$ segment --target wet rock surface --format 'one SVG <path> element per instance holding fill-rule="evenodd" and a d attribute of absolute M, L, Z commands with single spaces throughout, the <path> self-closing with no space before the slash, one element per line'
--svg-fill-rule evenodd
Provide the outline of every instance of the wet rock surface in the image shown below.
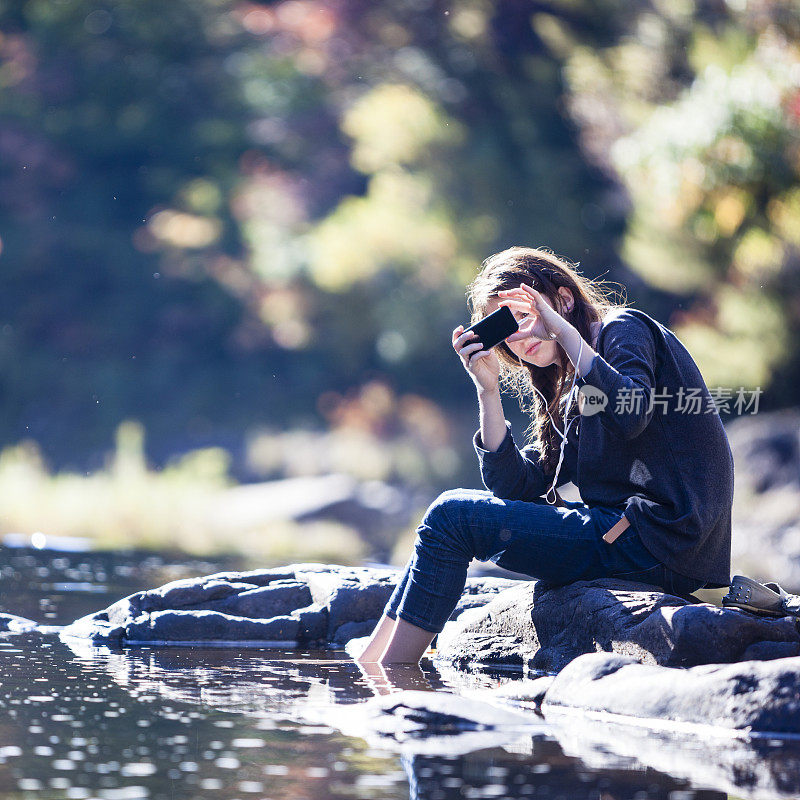
<path fill-rule="evenodd" d="M 542 582 L 471 576 L 449 621 L 436 640 L 436 659 L 464 669 L 472 665 L 556 673 L 581 654 L 602 651 L 630 656 L 645 664 L 686 667 L 701 664 L 774 659 L 800 656 L 798 621 L 791 617 L 774 619 L 671 596 L 644 584 L 605 579 L 552 587 Z M 62 631 L 62 635 L 110 645 L 211 643 L 262 646 L 341 647 L 372 632 L 402 573 L 391 567 L 349 567 L 309 563 L 247 572 L 224 572 L 204 577 L 174 581 L 156 589 L 134 593 L 103 610 L 77 620 Z M 9 630 L 22 629 L 26 621 L 8 622 Z"/>
<path fill-rule="evenodd" d="M 83 639 L 99 645 L 176 644 L 211 643 L 236 645 L 310 647 L 343 646 L 351 639 L 369 634 L 374 628 L 401 575 L 398 569 L 353 567 L 308 563 L 247 572 L 224 572 L 205 577 L 174 581 L 156 589 L 135 593 L 100 611 L 82 618 L 63 629 L 62 637 Z M 508 578 L 468 578 L 462 597 L 450 618 L 455 619 L 466 610 L 482 605 L 517 582 Z"/>
<path fill-rule="evenodd" d="M 642 663 L 684 667 L 702 664 L 774 659 L 800 655 L 800 632 L 794 617 L 767 618 L 734 609 L 724 609 L 709 603 L 696 603 L 658 591 L 653 586 L 625 581 L 604 579 L 578 582 L 554 588 L 541 582 L 523 582 L 497 596 L 493 601 L 448 623 L 438 638 L 438 658 L 460 667 L 478 664 L 557 672 L 581 654 L 603 651 L 631 656 Z"/>
<path fill-rule="evenodd" d="M 775 734 L 794 734 L 800 730 L 800 658 L 785 658 L 766 662 L 750 661 L 734 664 L 710 664 L 684 669 L 676 669 L 640 663 L 632 657 L 605 653 L 591 653 L 575 659 L 556 676 L 543 695 L 541 707 L 547 719 L 548 712 L 569 709 L 607 713 L 634 718 L 654 719 Z"/>
<path fill-rule="evenodd" d="M 463 668 L 475 665 L 510 668 L 522 670 L 531 656 L 539 650 L 540 644 L 536 628 L 532 623 L 534 591 L 535 582 L 524 582 L 505 590 L 487 604 L 468 610 L 456 620 L 449 621 L 437 638 L 437 660 L 442 660 Z"/>
<path fill-rule="evenodd" d="M 512 736 L 531 737 L 545 733 L 545 725 L 540 718 L 508 707 L 504 707 L 476 698 L 444 691 L 423 691 L 407 689 L 374 697 L 363 703 L 338 709 L 335 726 L 345 734 L 365 738 L 377 747 L 396 746 L 405 753 L 423 753 L 453 756 L 501 745 Z M 319 711 L 306 710 L 303 717 L 309 722 L 319 722 L 325 720 Z"/>

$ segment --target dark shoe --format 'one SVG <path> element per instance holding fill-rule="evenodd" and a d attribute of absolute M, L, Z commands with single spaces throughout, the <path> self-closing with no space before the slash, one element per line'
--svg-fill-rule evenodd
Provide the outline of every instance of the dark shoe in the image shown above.
<path fill-rule="evenodd" d="M 774 582 L 760 583 L 746 576 L 736 575 L 732 579 L 728 593 L 723 597 L 722 602 L 723 607 L 737 608 L 761 615 L 774 617 L 793 616 L 800 616 L 800 598 L 789 594 Z"/>

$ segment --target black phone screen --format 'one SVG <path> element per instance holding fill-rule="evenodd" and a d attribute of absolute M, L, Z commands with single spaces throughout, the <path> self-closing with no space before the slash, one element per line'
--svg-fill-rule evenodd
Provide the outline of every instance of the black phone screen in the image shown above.
<path fill-rule="evenodd" d="M 519 326 L 511 310 L 507 306 L 503 306 L 468 328 L 464 331 L 472 331 L 477 335 L 485 350 L 492 348 L 509 336 L 519 330 Z"/>

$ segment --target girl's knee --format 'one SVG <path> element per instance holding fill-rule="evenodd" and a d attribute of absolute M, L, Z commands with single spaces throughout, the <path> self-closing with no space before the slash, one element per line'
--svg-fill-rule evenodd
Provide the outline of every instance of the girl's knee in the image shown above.
<path fill-rule="evenodd" d="M 464 489 L 449 489 L 441 493 L 428 508 L 422 521 L 425 526 L 439 530 L 445 529 L 452 526 L 460 517 L 466 506 L 474 504 L 477 495 L 484 495 L 488 493 L 476 490 Z"/>
<path fill-rule="evenodd" d="M 456 554 L 458 558 L 468 561 L 475 556 L 476 548 L 473 528 L 478 520 L 475 515 L 478 503 L 484 503 L 492 496 L 490 492 L 470 489 L 452 489 L 442 493 L 429 507 L 418 530 L 418 543 L 424 549 L 442 554 Z"/>

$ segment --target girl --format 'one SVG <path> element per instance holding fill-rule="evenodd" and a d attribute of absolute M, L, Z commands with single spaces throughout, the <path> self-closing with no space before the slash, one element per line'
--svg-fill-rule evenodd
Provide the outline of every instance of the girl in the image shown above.
<path fill-rule="evenodd" d="M 733 458 L 716 406 L 695 362 L 679 339 L 670 330 L 640 310 L 611 304 L 570 263 L 545 249 L 514 247 L 488 258 L 468 291 L 473 323 L 503 305 L 511 308 L 520 330 L 489 351 L 461 325 L 453 331 L 452 344 L 477 390 L 480 425 L 473 438 L 485 490 L 457 489 L 443 492 L 428 509 L 418 529 L 413 555 L 359 661 L 363 663 L 417 663 L 452 613 L 464 588 L 469 563 L 473 557 L 557 585 L 606 577 L 646 583 L 680 596 L 702 588 L 729 585 Z M 500 381 L 518 391 L 521 402 L 532 395 L 532 442 L 519 450 L 502 409 Z M 570 480 L 578 487 L 582 502 L 564 502 L 555 489 Z"/>

